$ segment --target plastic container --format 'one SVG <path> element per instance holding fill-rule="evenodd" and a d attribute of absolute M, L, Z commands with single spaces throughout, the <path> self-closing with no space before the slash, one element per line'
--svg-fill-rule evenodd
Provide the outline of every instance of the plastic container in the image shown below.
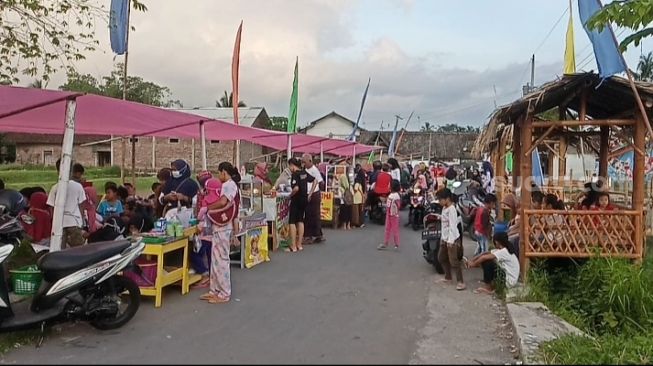
<path fill-rule="evenodd" d="M 506 233 L 508 230 L 508 223 L 504 222 L 496 222 L 494 226 L 494 234 L 502 233 Z"/>
<path fill-rule="evenodd" d="M 175 224 L 175 223 L 171 221 L 172 222 L 168 222 L 166 226 L 166 235 L 172 237 L 174 237 L 176 233 Z"/>
<path fill-rule="evenodd" d="M 22 267 L 16 270 L 10 270 L 11 283 L 15 294 L 20 295 L 32 295 L 37 292 L 41 284 L 42 278 L 42 274 L 36 265 L 31 265 Z"/>
<path fill-rule="evenodd" d="M 177 223 L 175 226 L 175 236 L 178 237 L 183 237 L 184 235 L 184 228 L 182 224 L 181 223 Z"/>

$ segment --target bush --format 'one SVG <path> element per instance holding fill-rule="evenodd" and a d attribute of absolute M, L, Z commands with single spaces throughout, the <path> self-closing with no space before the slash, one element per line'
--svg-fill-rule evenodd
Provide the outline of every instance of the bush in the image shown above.
<path fill-rule="evenodd" d="M 568 365 L 579 364 L 650 364 L 653 359 L 653 333 L 648 333 L 634 336 L 624 335 L 608 335 L 600 336 L 594 339 L 586 337 L 568 335 L 551 342 L 546 343 L 541 347 L 544 364 L 564 364 Z"/>

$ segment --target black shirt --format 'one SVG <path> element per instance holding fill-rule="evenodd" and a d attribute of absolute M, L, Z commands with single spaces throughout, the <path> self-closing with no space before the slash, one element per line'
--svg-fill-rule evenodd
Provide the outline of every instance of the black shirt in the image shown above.
<path fill-rule="evenodd" d="M 292 173 L 291 180 L 291 184 L 292 188 L 298 187 L 299 191 L 292 196 L 292 200 L 298 202 L 303 202 L 307 200 L 308 190 L 308 184 L 313 182 L 315 178 L 306 172 L 307 171 L 303 169 Z"/>

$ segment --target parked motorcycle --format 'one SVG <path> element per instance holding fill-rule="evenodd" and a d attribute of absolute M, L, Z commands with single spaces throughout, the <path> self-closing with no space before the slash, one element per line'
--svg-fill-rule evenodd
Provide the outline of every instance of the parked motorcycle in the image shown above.
<path fill-rule="evenodd" d="M 423 220 L 425 213 L 426 195 L 426 191 L 424 191 L 418 187 L 414 187 L 411 194 L 410 199 L 410 203 L 409 222 L 414 230 L 417 230 L 423 227 Z"/>
<path fill-rule="evenodd" d="M 24 234 L 22 222 L 29 224 L 33 223 L 34 219 L 29 215 L 24 214 L 24 211 L 27 207 L 27 203 L 22 195 L 18 191 L 8 189 L 0 191 L 0 243 L 15 243 L 19 246 Z"/>
<path fill-rule="evenodd" d="M 438 260 L 438 254 L 440 246 L 441 236 L 441 225 L 440 216 L 442 212 L 442 206 L 436 201 L 432 201 L 429 205 L 423 220 L 424 228 L 422 232 L 422 238 L 423 256 L 428 263 L 433 265 L 437 273 L 442 274 L 444 273 L 444 269 Z"/>
<path fill-rule="evenodd" d="M 386 209 L 387 196 L 380 196 L 377 203 L 373 204 L 370 210 L 369 215 L 370 221 L 375 223 L 379 225 L 385 225 L 386 215 Z"/>
<path fill-rule="evenodd" d="M 29 301 L 10 304 L 7 287 L 4 278 L 4 274 L 0 271 L 0 333 L 34 327 L 43 327 L 48 321 L 67 320 L 80 320 L 87 321 L 97 329 L 106 330 L 119 328 L 131 320 L 138 310 L 140 303 L 140 289 L 131 279 L 117 274 L 129 266 L 144 250 L 145 244 L 140 241 L 132 243 L 124 240 L 91 244 L 46 254 L 38 260 L 37 266 L 43 272 L 43 281 L 36 295 Z M 8 258 L 15 246 L 2 243 L 0 247 L 0 265 Z"/>

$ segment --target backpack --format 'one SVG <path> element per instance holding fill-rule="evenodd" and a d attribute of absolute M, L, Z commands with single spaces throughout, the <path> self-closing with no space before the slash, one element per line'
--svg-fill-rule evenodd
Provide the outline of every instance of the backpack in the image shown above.
<path fill-rule="evenodd" d="M 351 188 L 344 190 L 343 199 L 344 204 L 347 205 L 352 205 L 353 203 L 353 194 L 351 190 Z"/>

